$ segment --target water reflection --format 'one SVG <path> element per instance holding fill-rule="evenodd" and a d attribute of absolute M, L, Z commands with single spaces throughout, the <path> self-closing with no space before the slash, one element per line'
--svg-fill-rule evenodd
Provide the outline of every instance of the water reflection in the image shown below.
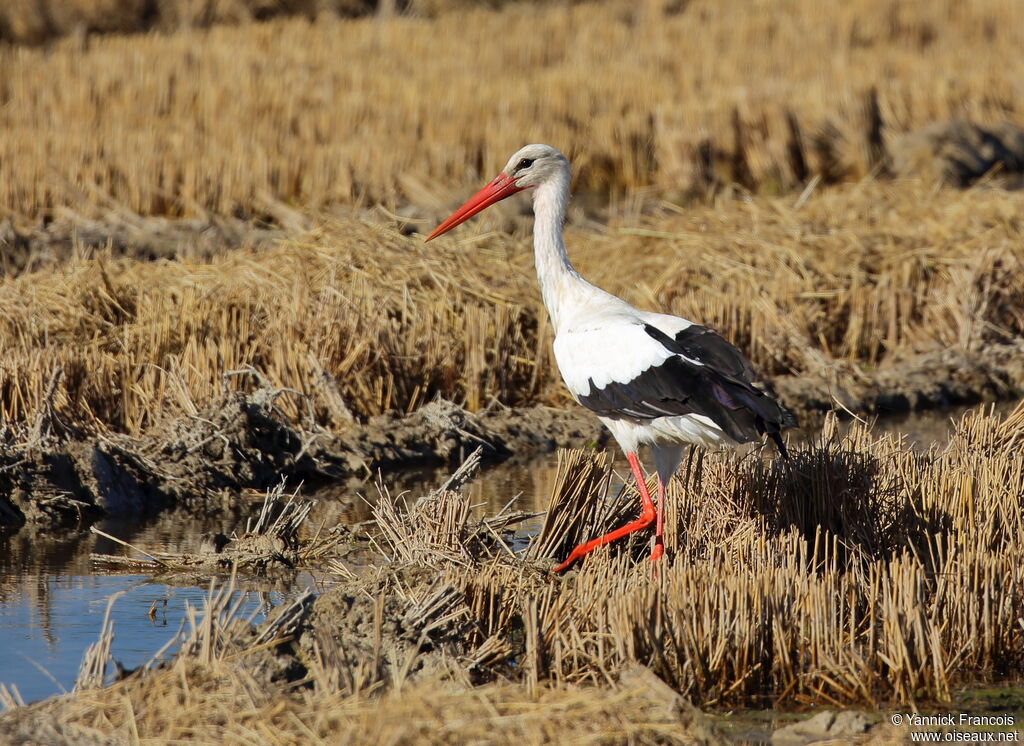
<path fill-rule="evenodd" d="M 123 548 L 111 540 L 89 533 L 62 536 L 27 528 L 12 536 L 0 536 L 0 683 L 14 684 L 26 701 L 37 700 L 72 688 L 84 650 L 99 637 L 109 598 L 119 592 L 124 592 L 113 605 L 114 637 L 112 656 L 128 669 L 141 665 L 174 636 L 185 616 L 185 603 L 200 609 L 209 587 L 177 587 L 155 580 L 149 575 L 113 574 L 97 571 L 89 555 L 95 553 L 123 554 Z M 170 512 L 143 526 L 109 522 L 100 524 L 101 529 L 146 550 L 197 552 L 204 531 L 230 532 L 236 522 L 228 517 L 198 519 L 194 516 Z M 260 619 L 273 608 L 318 581 L 305 572 L 286 582 L 246 582 L 239 592 L 246 594 L 241 613 Z"/>
<path fill-rule="evenodd" d="M 72 688 L 84 650 L 99 637 L 109 598 L 119 593 L 111 613 L 114 625 L 113 658 L 129 669 L 144 664 L 166 643 L 174 637 L 185 616 L 185 603 L 200 609 L 208 590 L 195 587 L 177 588 L 154 582 L 146 575 L 58 574 L 48 575 L 23 575 L 13 583 L 4 580 L 4 595 L 0 602 L 0 682 L 15 685 L 25 701 L 34 701 Z M 271 608 L 287 600 L 288 594 L 279 591 L 267 592 L 246 591 L 241 613 L 259 620 Z"/>

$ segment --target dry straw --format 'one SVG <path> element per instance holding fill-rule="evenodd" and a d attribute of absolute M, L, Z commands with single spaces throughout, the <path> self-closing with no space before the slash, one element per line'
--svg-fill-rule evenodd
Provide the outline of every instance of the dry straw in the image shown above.
<path fill-rule="evenodd" d="M 237 251 L 216 256 L 209 262 L 137 262 L 101 255 L 68 262 L 51 271 L 0 280 L 0 420 L 26 423 L 47 406 L 69 421 L 137 434 L 170 417 L 194 415 L 224 388 L 245 385 L 253 378 L 224 374 L 253 367 L 273 386 L 300 392 L 278 400 L 290 415 L 341 430 L 359 418 L 390 410 L 411 411 L 439 393 L 476 411 L 496 397 L 507 404 L 568 403 L 551 358 L 551 331 L 536 288 L 528 239 L 492 235 L 487 216 L 455 237 L 428 244 L 366 219 L 328 219 L 313 232 L 264 252 Z M 789 373 L 822 387 L 870 379 L 885 366 L 922 351 L 951 350 L 968 356 L 993 345 L 1014 344 L 1024 330 L 1018 289 L 1024 285 L 1020 194 L 995 190 L 938 190 L 910 181 L 838 187 L 813 195 L 797 209 L 789 196 L 681 210 L 664 202 L 655 216 L 614 215 L 610 228 L 570 227 L 566 240 L 583 275 L 641 307 L 665 310 L 715 327 L 740 346 L 769 377 Z M 56 369 L 64 370 L 54 401 L 46 398 Z M 934 377 L 907 386 L 935 386 Z"/>
<path fill-rule="evenodd" d="M 882 167 L 882 152 L 890 136 L 954 117 L 1021 123 L 1018 104 L 1024 39 L 1014 0 L 890 2 L 879 0 L 774 3 L 769 12 L 741 0 L 654 1 L 642 3 L 520 4 L 419 18 L 290 20 L 171 34 L 69 40 L 50 49 L 0 48 L 0 210 L 30 215 L 70 204 L 86 210 L 126 208 L 141 214 L 273 214 L 279 201 L 315 208 L 330 204 L 429 202 L 489 175 L 525 142 L 552 141 L 574 158 L 581 190 L 618 192 L 653 185 L 675 192 L 704 193 L 730 182 L 771 192 L 800 185 L 816 173 L 827 181 L 861 177 Z"/>
<path fill-rule="evenodd" d="M 481 639 L 523 626 L 522 674 L 525 680 L 607 684 L 627 662 L 642 663 L 682 694 L 705 706 L 778 703 L 866 703 L 948 701 L 954 686 L 974 679 L 1013 676 L 1024 666 L 1024 570 L 1021 538 L 1024 534 L 1024 458 L 1004 446 L 1020 438 L 1024 404 L 1004 421 L 979 409 L 954 426 L 948 447 L 915 454 L 899 437 L 875 437 L 861 427 L 840 438 L 831 422 L 817 442 L 795 448 L 791 462 L 765 461 L 753 454 L 712 457 L 700 469 L 672 484 L 665 541 L 670 558 L 652 580 L 645 547 L 618 544 L 586 561 L 579 573 L 559 582 L 512 563 L 450 564 L 449 582 L 463 588 Z M 598 533 L 622 521 L 605 511 L 593 481 L 583 487 L 588 469 L 605 470 L 601 457 L 578 452 L 567 456 L 552 508 L 577 512 L 576 522 L 594 521 Z M 533 546 L 557 547 L 574 523 L 550 519 Z"/>
<path fill-rule="evenodd" d="M 608 464 L 599 453 L 564 453 L 552 508 L 580 514 L 548 523 L 522 558 L 500 551 L 457 492 L 437 492 L 406 511 L 385 494 L 375 512 L 392 563 L 344 578 L 340 594 L 297 598 L 256 633 L 239 623 L 228 590 L 210 594 L 203 617 L 192 614 L 190 640 L 171 666 L 30 708 L 18 708 L 15 692 L 4 694 L 10 711 L 0 728 L 35 723 L 96 736 L 138 734 L 139 739 L 213 739 L 228 743 L 261 742 L 268 733 L 286 743 L 343 737 L 347 742 L 410 741 L 547 742 L 570 733 L 581 739 L 651 742 L 721 737 L 685 700 L 707 708 L 822 705 L 919 706 L 948 701 L 958 685 L 1018 676 L 1024 665 L 1024 551 L 1024 459 L 1014 446 L 1024 438 L 1024 404 L 1003 419 L 979 409 L 954 424 L 948 446 L 913 452 L 900 438 L 874 435 L 860 427 L 840 437 L 832 420 L 815 443 L 792 446 L 792 462 L 765 460 L 756 453 L 709 456 L 671 484 L 666 536 L 667 553 L 655 578 L 642 546 L 617 543 L 594 553 L 566 577 L 554 577 L 537 563 L 543 547 L 558 547 L 579 524 L 603 529 L 618 519 L 601 505 Z M 282 662 L 301 659 L 307 676 L 290 682 L 271 678 Z"/>

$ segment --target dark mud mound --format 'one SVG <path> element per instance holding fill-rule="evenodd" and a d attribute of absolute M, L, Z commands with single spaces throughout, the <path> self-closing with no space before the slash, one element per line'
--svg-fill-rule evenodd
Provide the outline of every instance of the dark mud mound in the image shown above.
<path fill-rule="evenodd" d="M 600 422 L 582 410 L 572 412 L 540 407 L 474 414 L 441 398 L 408 415 L 388 414 L 377 416 L 339 433 L 292 424 L 273 404 L 282 392 L 264 388 L 252 393 L 231 393 L 196 416 L 174 422 L 166 433 L 154 433 L 155 449 L 147 449 L 147 456 L 160 467 L 178 504 L 187 504 L 198 495 L 251 488 L 267 490 L 283 479 L 318 484 L 328 480 L 366 479 L 376 476 L 379 470 L 457 464 L 479 447 L 485 462 L 498 462 L 519 454 L 531 454 L 565 445 L 602 439 Z"/>
<path fill-rule="evenodd" d="M 388 414 L 370 418 L 368 422 L 338 436 L 332 451 L 339 456 L 345 454 L 349 470 L 357 473 L 360 468 L 372 473 L 379 469 L 459 463 L 478 447 L 483 447 L 483 461 L 497 462 L 514 456 L 548 452 L 562 446 L 604 442 L 608 437 L 597 419 L 587 411 L 576 407 L 566 410 L 547 407 L 507 408 L 474 414 L 449 401 L 439 399 L 406 416 Z"/>
<path fill-rule="evenodd" d="M 960 119 L 932 124 L 921 130 L 901 136 L 894 141 L 891 147 L 893 169 L 897 174 L 919 176 L 966 188 L 985 176 L 992 176 L 994 183 L 1009 188 L 1024 188 L 1024 129 L 1007 122 L 990 126 L 984 126 Z"/>
<path fill-rule="evenodd" d="M 1016 342 L 1008 344 L 993 344 L 978 350 L 949 349 L 924 353 L 889 363 L 867 374 L 853 366 L 839 367 L 815 375 L 777 377 L 773 383 L 786 405 L 799 412 L 814 416 L 840 408 L 852 412 L 885 415 L 1020 398 L 1024 392 L 1024 344 Z"/>
<path fill-rule="evenodd" d="M 27 439 L 7 431 L 0 443 L 0 528 L 18 528 L 27 522 L 56 528 L 82 526 L 106 515 L 131 515 L 165 506 L 168 498 L 154 481 L 148 465 L 135 453 L 112 442 L 103 440 Z"/>
<path fill-rule="evenodd" d="M 269 389 L 262 389 L 250 394 L 235 392 L 223 396 L 197 415 L 174 421 L 165 432 L 154 432 L 143 447 L 146 457 L 156 468 L 166 491 L 177 505 L 188 507 L 204 504 L 208 496 L 247 489 L 268 490 L 282 481 L 318 481 L 345 475 L 344 465 L 318 444 L 319 436 L 292 426 L 276 408 L 274 403 L 280 392 Z"/>
<path fill-rule="evenodd" d="M 8 429 L 0 445 L 0 525 L 17 528 L 27 522 L 55 527 L 83 527 L 101 517 L 135 517 L 173 506 L 207 511 L 225 507 L 224 495 L 248 488 L 266 490 L 286 480 L 324 479 L 336 474 L 307 451 L 309 440 L 279 418 L 273 406 L 274 393 L 260 390 L 250 395 L 230 394 L 196 416 L 174 422 L 167 433 L 156 433 L 142 440 L 116 435 L 86 435 L 64 426 L 52 410 L 40 414 L 34 427 L 22 434 Z"/>
<path fill-rule="evenodd" d="M 421 573 L 400 580 L 410 584 L 409 593 L 400 593 L 393 578 L 346 585 L 327 592 L 316 600 L 299 644 L 302 660 L 317 661 L 320 667 L 337 677 L 337 688 L 353 690 L 380 682 L 389 687 L 424 676 L 457 672 L 458 662 L 471 654 L 472 624 L 463 593 L 447 582 L 435 579 L 434 573 Z"/>
<path fill-rule="evenodd" d="M 282 642 L 259 653 L 246 668 L 269 684 L 284 680 L 314 682 L 333 691 L 355 692 L 393 689 L 417 681 L 449 678 L 475 684 L 515 671 L 515 656 L 523 652 L 524 639 L 519 625 L 496 635 L 481 635 L 481 624 L 464 581 L 437 568 L 405 563 L 342 581 L 318 595 L 308 591 L 290 603 L 277 609 L 258 629 L 234 626 L 239 648 L 255 647 L 276 639 Z"/>
<path fill-rule="evenodd" d="M 28 522 L 46 527 L 82 527 L 102 517 L 133 517 L 175 506 L 207 512 L 230 509 L 240 503 L 243 490 L 267 491 L 282 484 L 314 486 L 337 480 L 366 480 L 382 469 L 454 464 L 481 447 L 483 461 L 493 462 L 576 443 L 599 441 L 602 437 L 599 422 L 583 410 L 568 412 L 545 408 L 511 410 L 475 415 L 450 402 L 438 399 L 409 416 L 383 415 L 338 434 L 294 424 L 274 404 L 283 391 L 264 388 L 250 393 L 229 392 L 195 415 L 180 419 L 139 439 L 118 435 L 87 435 L 62 425 L 63 420 L 47 405 L 30 431 L 0 431 L 0 527 L 17 528 Z"/>

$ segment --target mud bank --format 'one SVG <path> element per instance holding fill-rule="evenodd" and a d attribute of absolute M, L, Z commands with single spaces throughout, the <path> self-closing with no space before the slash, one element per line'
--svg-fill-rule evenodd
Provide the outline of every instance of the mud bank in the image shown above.
<path fill-rule="evenodd" d="M 231 510 L 244 489 L 268 490 L 282 483 L 314 487 L 329 481 L 364 481 L 382 470 L 454 463 L 480 446 L 485 463 L 604 439 L 598 420 L 581 410 L 565 411 L 542 407 L 493 411 L 475 415 L 440 399 L 407 416 L 383 415 L 338 434 L 291 424 L 274 405 L 280 393 L 263 388 L 252 393 L 228 393 L 194 416 L 180 419 L 139 439 L 120 435 L 84 435 L 51 412 L 41 414 L 32 428 L 22 433 L 9 428 L 0 432 L 0 529 L 13 530 L 25 524 L 82 529 L 101 517 L 134 517 L 173 507 L 209 511 Z"/>
<path fill-rule="evenodd" d="M 442 399 L 429 403 L 410 415 L 384 414 L 339 432 L 294 423 L 274 404 L 284 392 L 263 388 L 250 393 L 235 392 L 221 396 L 200 412 L 136 438 L 115 434 L 85 435 L 47 405 L 29 430 L 0 429 L 0 530 L 14 530 L 27 523 L 45 527 L 82 529 L 103 517 L 130 518 L 173 507 L 208 512 L 237 510 L 243 489 L 268 490 L 282 483 L 315 487 L 329 481 L 362 483 L 384 470 L 455 464 L 480 446 L 485 464 L 547 452 L 557 448 L 607 444 L 609 435 L 595 417 L 581 407 L 492 408 L 475 414 Z M 780 377 L 773 383 L 783 402 L 799 414 L 804 429 L 813 430 L 823 413 L 837 409 L 882 415 L 1017 398 L 1024 392 L 1024 342 L 968 352 L 950 350 L 921 355 L 868 372 L 861 368 L 829 369 L 818 376 Z"/>
<path fill-rule="evenodd" d="M 884 415 L 1019 398 L 1024 394 L 1024 340 L 1007 344 L 995 344 L 976 350 L 949 349 L 925 353 L 890 362 L 873 370 L 857 365 L 837 365 L 822 369 L 818 375 L 782 376 L 772 381 L 776 391 L 787 406 L 808 418 L 839 408 L 850 412 Z"/>

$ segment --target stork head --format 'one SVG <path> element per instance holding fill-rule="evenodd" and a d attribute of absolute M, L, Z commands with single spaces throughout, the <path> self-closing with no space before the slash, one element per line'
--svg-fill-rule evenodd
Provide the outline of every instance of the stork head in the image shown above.
<path fill-rule="evenodd" d="M 523 147 L 511 156 L 501 173 L 472 197 L 434 230 L 425 240 L 430 240 L 447 232 L 487 207 L 520 191 L 539 186 L 568 171 L 568 159 L 553 147 L 542 144 L 532 144 Z"/>
<path fill-rule="evenodd" d="M 512 155 L 502 171 L 502 175 L 507 175 L 515 180 L 518 190 L 538 186 L 568 168 L 568 159 L 560 152 L 551 146 L 543 144 L 531 144 L 525 146 Z"/>

